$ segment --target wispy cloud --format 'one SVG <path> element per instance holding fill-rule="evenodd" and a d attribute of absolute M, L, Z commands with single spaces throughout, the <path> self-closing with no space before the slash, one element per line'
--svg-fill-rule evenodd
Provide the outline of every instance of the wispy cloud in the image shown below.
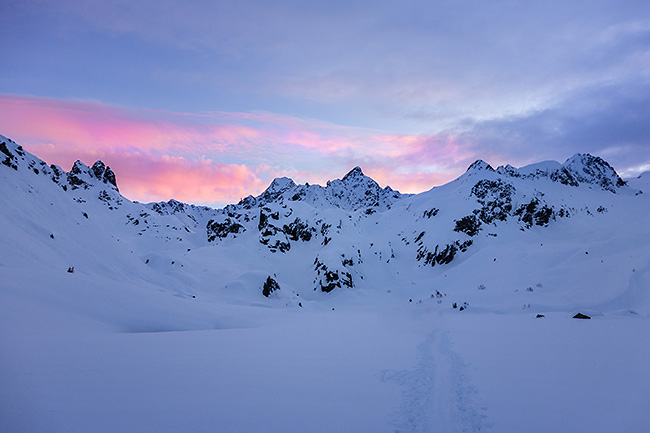
<path fill-rule="evenodd" d="M 407 192 L 419 192 L 456 176 L 473 156 L 449 137 L 433 137 L 395 134 L 369 129 L 346 127 L 326 122 L 262 112 L 250 113 L 174 113 L 162 111 L 125 109 L 96 102 L 59 100 L 7 95 L 0 98 L 0 127 L 3 133 L 23 143 L 27 149 L 49 162 L 69 168 L 77 158 L 89 164 L 100 158 L 116 170 L 121 190 L 130 198 L 143 201 L 174 198 L 195 203 L 224 204 L 262 191 L 275 176 L 291 175 L 299 182 L 321 183 L 343 174 L 356 165 L 360 165 L 380 183 Z"/>
<path fill-rule="evenodd" d="M 475 159 L 481 158 L 494 165 L 509 163 L 516 166 L 547 159 L 563 160 L 578 152 L 588 152 L 605 157 L 622 175 L 636 175 L 650 164 L 650 78 L 615 84 L 600 84 L 570 92 L 546 107 L 493 119 L 469 118 L 442 131 L 430 134 L 407 134 L 375 129 L 344 126 L 325 121 L 265 112 L 176 112 L 125 108 L 92 101 L 48 99 L 13 95 L 0 96 L 0 132 L 21 142 L 29 150 L 47 161 L 68 169 L 77 158 L 91 165 L 96 159 L 102 159 L 116 170 L 121 190 L 129 198 L 142 201 L 176 199 L 189 202 L 222 205 L 252 194 L 259 194 L 276 176 L 290 176 L 297 182 L 320 183 L 341 176 L 357 164 L 382 185 L 388 185 L 403 192 L 420 192 L 455 178 Z"/>
<path fill-rule="evenodd" d="M 598 85 L 565 95 L 564 99 L 547 108 L 522 115 L 506 117 L 500 119 L 473 123 L 470 127 L 458 135 L 458 140 L 475 150 L 481 152 L 486 159 L 499 163 L 523 164 L 546 159 L 562 159 L 579 152 L 587 152 L 605 157 L 621 174 L 629 176 L 637 174 L 642 167 L 650 162 L 650 79 L 615 85 L 609 84 Z"/>

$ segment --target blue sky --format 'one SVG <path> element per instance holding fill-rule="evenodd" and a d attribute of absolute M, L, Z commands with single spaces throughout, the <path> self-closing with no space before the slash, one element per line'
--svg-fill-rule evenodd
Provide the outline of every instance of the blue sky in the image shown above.
<path fill-rule="evenodd" d="M 546 159 L 563 160 L 578 152 L 600 155 L 627 177 L 650 169 L 650 4 L 646 1 L 359 1 L 355 2 L 263 1 L 23 1 L 1 2 L 3 71 L 0 75 L 0 133 L 19 141 L 30 151 L 67 169 L 77 159 L 102 159 L 114 167 L 127 197 L 140 200 L 178 199 L 219 205 L 260 191 L 276 176 L 289 175 L 299 182 L 323 183 L 358 165 L 385 186 L 416 193 L 457 177 L 474 159 L 481 158 L 494 165 L 509 163 L 515 166 Z M 170 160 L 179 179 L 195 176 L 194 182 L 220 183 L 193 194 L 197 185 L 171 187 L 162 180 L 170 176 Z"/>

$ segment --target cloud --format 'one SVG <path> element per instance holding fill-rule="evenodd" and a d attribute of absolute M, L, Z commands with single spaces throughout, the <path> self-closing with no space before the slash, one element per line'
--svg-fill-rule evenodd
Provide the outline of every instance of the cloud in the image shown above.
<path fill-rule="evenodd" d="M 297 181 L 323 184 L 336 176 L 341 176 L 354 166 L 360 165 L 380 183 L 407 192 L 419 192 L 458 175 L 473 155 L 449 137 L 416 136 L 362 128 L 348 127 L 311 119 L 305 119 L 264 112 L 241 113 L 237 112 L 177 113 L 161 111 L 128 109 L 90 101 L 71 101 L 10 95 L 0 96 L 0 131 L 23 144 L 28 150 L 47 161 L 69 169 L 75 160 L 80 159 L 89 164 L 100 158 L 114 169 L 122 192 L 129 198 L 142 201 L 176 199 L 195 203 L 226 204 L 251 194 L 257 195 L 277 176 L 290 175 Z"/>
<path fill-rule="evenodd" d="M 486 159 L 491 159 L 497 163 L 525 164 L 545 159 L 565 159 L 576 153 L 592 153 L 607 159 L 622 175 L 631 176 L 638 173 L 638 168 L 650 163 L 650 79 L 620 85 L 606 85 L 594 86 L 566 95 L 565 99 L 551 107 L 524 115 L 474 123 L 469 129 L 459 134 L 458 139 L 477 151 L 482 151 Z"/>
<path fill-rule="evenodd" d="M 144 154 L 135 153 L 133 154 L 123 154 L 113 160 L 113 168 L 120 173 L 119 181 L 123 193 L 130 197 L 137 197 L 142 201 L 164 201 L 174 198 L 184 201 L 218 205 L 237 202 L 248 194 L 257 194 L 265 185 L 254 170 L 245 165 L 225 164 L 206 159 L 189 160 L 181 156 L 167 156 L 154 157 Z"/>
<path fill-rule="evenodd" d="M 195 113 L 129 109 L 91 101 L 73 101 L 0 94 L 0 133 L 13 138 L 39 157 L 68 169 L 77 158 L 89 164 L 100 158 L 115 170 L 121 190 L 129 198 L 142 201 L 175 199 L 200 204 L 224 205 L 251 194 L 256 196 L 277 176 L 289 176 L 299 183 L 305 182 L 323 184 L 328 180 L 342 176 L 357 164 L 383 186 L 388 185 L 403 192 L 417 193 L 449 181 L 462 174 L 470 163 L 480 157 L 495 166 L 508 163 L 517 166 L 548 159 L 562 161 L 575 153 L 591 153 L 604 157 L 624 176 L 636 175 L 650 164 L 650 80 L 589 86 L 566 94 L 552 105 L 538 110 L 486 120 L 469 118 L 445 130 L 430 134 L 408 134 L 376 129 L 345 126 L 324 121 L 264 112 L 213 112 Z"/>

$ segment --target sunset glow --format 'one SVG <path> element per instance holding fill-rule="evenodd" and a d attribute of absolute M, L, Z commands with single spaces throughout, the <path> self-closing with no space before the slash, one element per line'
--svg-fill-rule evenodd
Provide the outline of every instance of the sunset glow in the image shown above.
<path fill-rule="evenodd" d="M 71 0 L 62 5 L 36 0 L 0 4 L 4 27 L 0 47 L 4 60 L 0 84 L 0 134 L 13 138 L 42 159 L 69 169 L 77 158 L 89 164 L 100 158 L 115 169 L 122 193 L 132 200 L 179 200 L 220 206 L 250 194 L 259 194 L 277 176 L 289 176 L 297 182 L 323 183 L 340 177 L 357 165 L 382 185 L 415 194 L 455 178 L 479 157 L 495 166 L 507 163 L 517 166 L 543 160 L 563 161 L 579 152 L 602 156 L 624 176 L 636 176 L 650 167 L 650 79 L 648 67 L 650 8 L 647 2 L 622 0 L 526 2 L 491 5 L 474 0 L 409 4 L 385 0 L 341 4 L 284 1 L 208 2 Z"/>
<path fill-rule="evenodd" d="M 0 98 L 0 116 L 10 125 L 4 133 L 19 141 L 32 153 L 67 170 L 78 158 L 90 165 L 99 158 L 115 170 L 122 193 L 131 199 L 141 201 L 179 200 L 204 204 L 224 204 L 234 202 L 248 195 L 260 194 L 276 176 L 292 176 L 296 182 L 324 183 L 332 178 L 341 177 L 354 166 L 360 165 L 378 182 L 404 192 L 421 192 L 451 179 L 459 174 L 455 164 L 470 161 L 474 155 L 466 153 L 449 138 L 389 134 L 367 129 L 353 128 L 277 115 L 241 113 L 186 114 L 127 109 L 107 106 L 99 103 L 5 96 Z M 439 168 L 435 171 L 424 171 L 433 164 Z M 307 166 L 309 170 L 300 169 L 300 164 Z"/>

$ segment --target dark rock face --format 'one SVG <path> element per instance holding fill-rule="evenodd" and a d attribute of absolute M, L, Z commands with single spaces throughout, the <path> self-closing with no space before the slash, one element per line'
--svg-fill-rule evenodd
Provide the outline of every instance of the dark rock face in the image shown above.
<path fill-rule="evenodd" d="M 596 185 L 605 190 L 616 193 L 616 188 L 627 185 L 609 164 L 601 158 L 587 154 L 576 154 L 562 165 L 567 169 L 579 183 L 584 183 Z"/>
<path fill-rule="evenodd" d="M 489 224 L 496 220 L 501 221 L 505 221 L 509 215 L 512 209 L 512 197 L 515 192 L 515 188 L 512 184 L 503 182 L 499 179 L 495 181 L 484 179 L 479 181 L 473 186 L 470 194 L 476 197 L 478 202 L 483 206 L 474 212 L 483 223 Z"/>
<path fill-rule="evenodd" d="M 484 161 L 480 159 L 478 160 L 477 160 L 469 166 L 466 172 L 479 171 L 495 171 L 494 168 Z"/>
<path fill-rule="evenodd" d="M 5 155 L 5 158 L 0 162 L 3 164 L 17 171 L 18 167 L 16 163 L 17 162 L 15 157 L 9 150 L 6 144 L 7 143 L 3 141 L 0 145 L 0 152 Z"/>
<path fill-rule="evenodd" d="M 564 185 L 572 186 L 577 187 L 579 184 L 573 175 L 564 166 L 556 171 L 552 172 L 549 177 L 552 181 L 560 183 Z"/>
<path fill-rule="evenodd" d="M 474 236 L 479 233 L 480 229 L 481 223 L 475 215 L 469 215 L 455 221 L 455 226 L 454 231 L 466 233 L 469 236 Z"/>
<path fill-rule="evenodd" d="M 87 189 L 95 184 L 94 179 L 96 179 L 103 184 L 108 184 L 113 186 L 118 191 L 114 172 L 101 161 L 98 161 L 90 168 L 82 162 L 78 160 L 76 161 L 71 170 L 67 175 L 67 180 L 72 189 L 82 188 Z"/>
<path fill-rule="evenodd" d="M 51 171 L 52 171 L 51 176 L 52 181 L 61 186 L 62 188 L 67 189 L 67 187 L 63 182 L 62 184 L 61 180 L 66 174 L 61 168 L 55 165 L 51 165 L 50 167 Z"/>
<path fill-rule="evenodd" d="M 212 242 L 218 239 L 222 239 L 226 238 L 230 234 L 235 234 L 242 233 L 246 230 L 245 227 L 229 218 L 227 218 L 224 222 L 220 223 L 211 219 L 208 222 L 206 228 L 207 232 L 208 242 Z"/>
<path fill-rule="evenodd" d="M 311 227 L 305 222 L 301 221 L 300 218 L 296 218 L 294 221 L 287 225 L 282 226 L 284 232 L 290 240 L 296 241 L 300 240 L 306 242 L 310 241 L 312 237 L 313 233 L 315 233 L 316 229 Z"/>
<path fill-rule="evenodd" d="M 428 248 L 423 245 L 418 246 L 416 260 L 421 261 L 428 265 L 434 266 L 437 264 L 441 265 L 450 263 L 458 252 L 465 252 L 469 246 L 473 244 L 473 240 L 468 240 L 464 242 L 456 241 L 450 244 L 446 244 L 444 247 L 440 247 L 440 245 L 436 245 L 432 253 Z"/>
<path fill-rule="evenodd" d="M 591 319 L 591 317 L 587 315 L 580 313 L 578 313 L 574 316 L 572 317 L 575 319 Z"/>
<path fill-rule="evenodd" d="M 290 250 L 291 245 L 286 235 L 282 229 L 274 225 L 267 223 L 260 231 L 260 236 L 259 241 L 262 245 L 266 245 L 273 254 L 277 251 L 284 253 Z"/>
<path fill-rule="evenodd" d="M 541 204 L 537 198 L 533 199 L 527 204 L 522 205 L 515 210 L 514 214 L 519 216 L 520 220 L 525 223 L 528 228 L 532 227 L 532 225 L 544 226 L 548 226 L 548 224 L 551 219 L 555 219 L 555 214 L 553 207 L 549 207 L 545 204 Z"/>
<path fill-rule="evenodd" d="M 96 178 L 104 183 L 112 185 L 119 191 L 118 189 L 114 172 L 99 159 L 92 167 L 92 172 Z"/>
<path fill-rule="evenodd" d="M 280 287 L 278 283 L 274 279 L 269 276 L 266 280 L 263 285 L 262 293 L 265 297 L 269 297 L 271 293 L 276 292 L 274 291 L 280 290 Z"/>
<path fill-rule="evenodd" d="M 323 292 L 329 293 L 336 288 L 340 288 L 344 287 L 353 288 L 354 286 L 351 274 L 346 269 L 342 262 L 341 264 L 341 268 L 337 269 L 331 269 L 326 265 L 320 261 L 318 257 L 317 257 L 314 263 L 317 274 L 316 282 L 317 286 L 314 290 L 320 289 Z"/>
<path fill-rule="evenodd" d="M 431 210 L 424 211 L 423 216 L 429 219 L 436 216 L 438 213 L 439 211 L 440 210 L 434 207 L 435 208 L 429 209 Z"/>

